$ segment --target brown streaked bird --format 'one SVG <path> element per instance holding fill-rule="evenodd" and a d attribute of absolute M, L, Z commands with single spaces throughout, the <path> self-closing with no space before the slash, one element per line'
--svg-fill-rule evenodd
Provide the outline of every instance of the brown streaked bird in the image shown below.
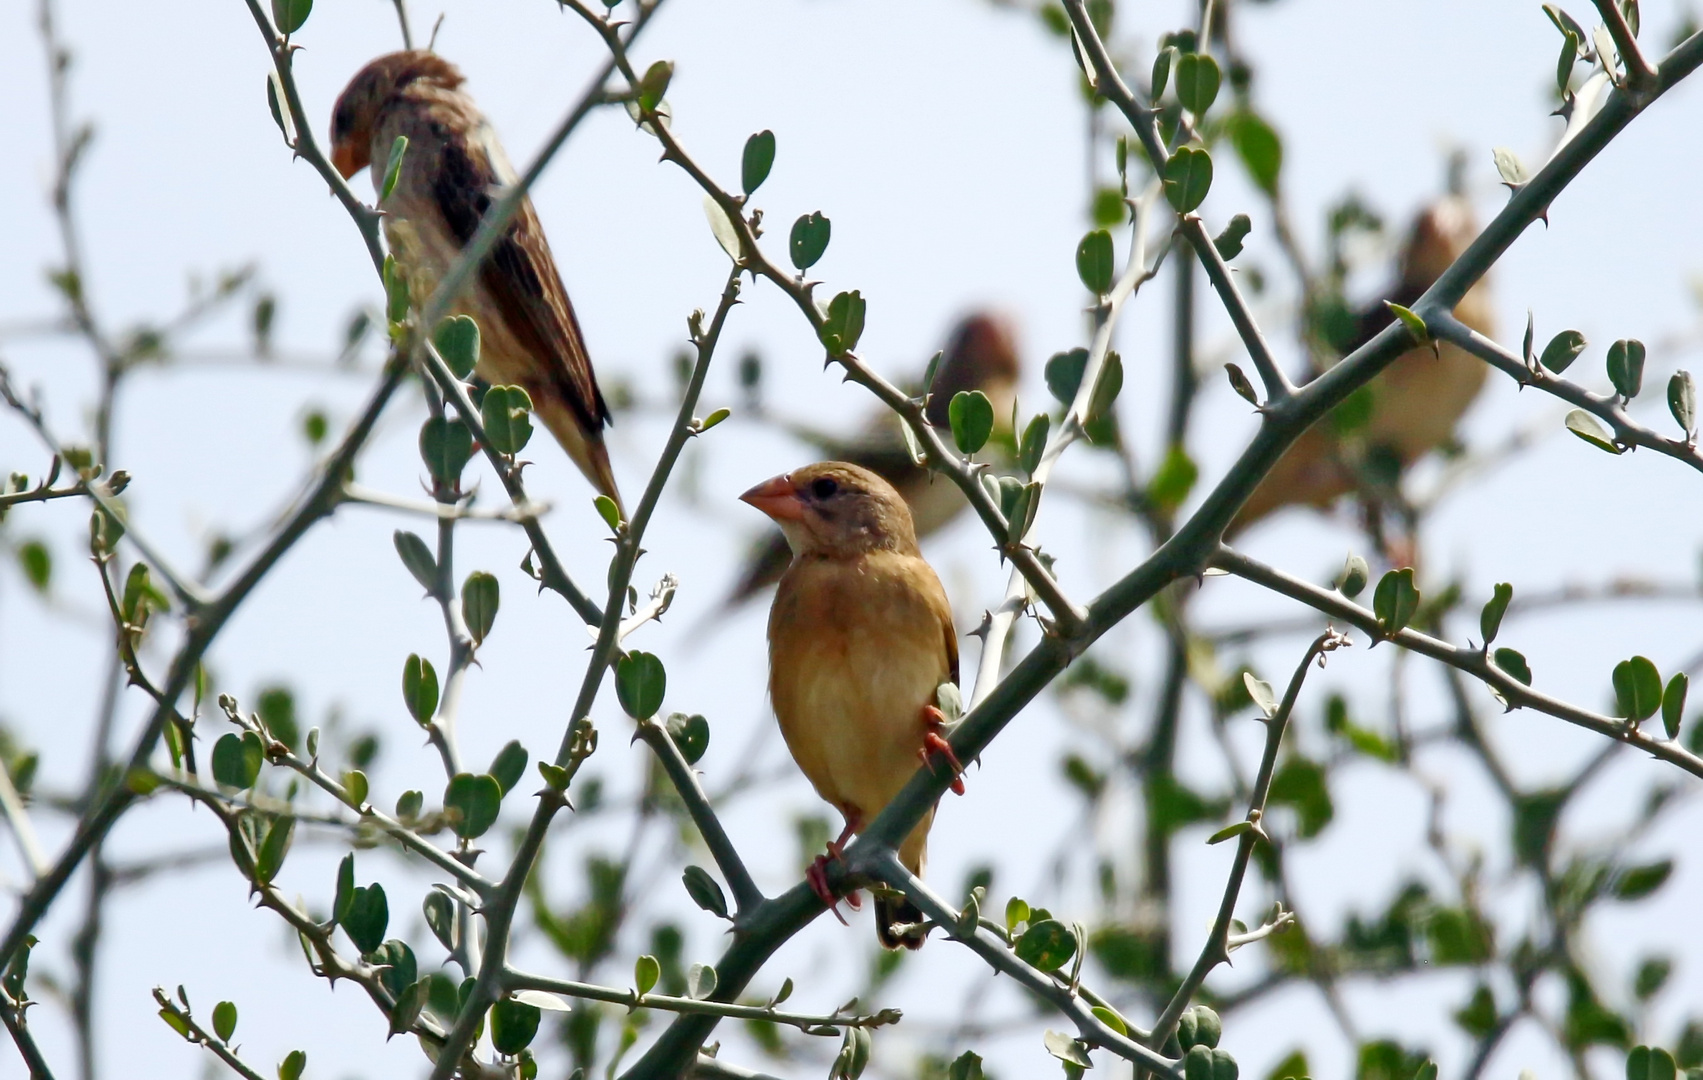
<path fill-rule="evenodd" d="M 493 130 L 463 88 L 464 78 L 457 68 L 429 50 L 392 53 L 372 61 L 354 77 L 335 103 L 331 128 L 332 162 L 345 179 L 369 164 L 374 189 L 381 192 L 392 146 L 399 135 L 409 139 L 397 185 L 380 203 L 387 241 L 416 299 L 425 299 L 473 236 L 487 208 L 516 177 Z M 601 431 L 610 421 L 577 320 L 530 198 L 523 198 L 510 224 L 451 311 L 473 317 L 480 326 L 482 349 L 476 374 L 490 382 L 526 388 L 538 416 L 595 488 L 621 504 Z"/>
<path fill-rule="evenodd" d="M 979 458 L 995 454 L 1008 436 L 1021 369 L 1010 320 L 986 310 L 969 313 L 954 327 L 929 388 L 928 420 L 949 439 L 948 406 L 957 392 L 980 390 L 990 398 L 995 418 L 995 437 Z M 884 409 L 866 428 L 862 436 L 846 442 L 801 430 L 793 431 L 829 458 L 849 462 L 870 470 L 890 483 L 908 505 L 917 538 L 928 536 L 954 520 L 969 504 L 955 484 L 912 461 L 897 416 Z M 784 535 L 775 529 L 757 541 L 723 607 L 736 607 L 779 579 L 793 556 Z"/>
<path fill-rule="evenodd" d="M 1369 420 L 1346 436 L 1337 435 L 1328 417 L 1307 430 L 1276 463 L 1232 521 L 1225 535 L 1231 536 L 1287 505 L 1305 505 L 1325 510 L 1340 496 L 1360 488 L 1369 453 L 1387 453 L 1403 469 L 1452 438 L 1456 425 L 1484 384 L 1489 366 L 1456 346 L 1442 342 L 1435 354 L 1429 344 L 1406 351 L 1367 385 L 1372 395 Z M 1386 299 L 1410 308 L 1475 238 L 1478 231 L 1468 202 L 1460 195 L 1450 195 L 1421 211 L 1400 255 L 1400 279 Z M 1462 299 L 1454 313 L 1465 324 L 1488 336 L 1494 332 L 1488 285 L 1481 279 Z M 1394 320 L 1381 300 L 1358 313 L 1356 333 L 1344 355 L 1367 341 Z"/>
<path fill-rule="evenodd" d="M 893 486 L 868 469 L 845 462 L 824 462 L 765 481 L 740 497 L 780 525 L 794 555 L 780 581 L 769 619 L 770 691 L 774 710 L 789 750 L 820 796 L 843 814 L 846 828 L 809 872 L 810 885 L 831 909 L 836 903 L 823 872 L 829 856 L 839 858 L 841 845 L 878 815 L 933 752 L 957 773 L 963 771 L 940 733 L 943 716 L 935 704 L 940 684 L 959 680 L 958 646 L 950 604 L 938 577 L 918 551 L 910 510 Z M 876 931 L 884 947 L 919 949 L 927 932 L 914 926 L 923 916 L 911 903 L 876 896 Z M 902 863 L 919 877 L 925 869 L 927 837 L 935 813 L 932 807 L 898 848 Z M 963 791 L 955 774 L 953 790 Z"/>

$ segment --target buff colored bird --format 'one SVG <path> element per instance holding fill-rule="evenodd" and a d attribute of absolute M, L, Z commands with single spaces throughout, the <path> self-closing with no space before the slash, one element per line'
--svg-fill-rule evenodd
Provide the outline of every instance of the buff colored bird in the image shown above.
<path fill-rule="evenodd" d="M 1488 371 L 1487 365 L 1454 345 L 1443 343 L 1435 354 L 1429 345 L 1408 350 L 1368 384 L 1371 396 L 1369 418 L 1343 436 L 1325 419 L 1304 433 L 1268 473 L 1230 524 L 1226 535 L 1233 535 L 1285 506 L 1303 505 L 1325 510 L 1339 497 L 1362 486 L 1367 465 L 1377 453 L 1388 455 L 1403 469 L 1452 438 L 1456 424 L 1479 393 Z M 1387 299 L 1410 307 L 1475 238 L 1478 230 L 1466 199 L 1453 194 L 1422 211 L 1415 223 L 1400 258 L 1400 281 Z M 1464 324 L 1492 337 L 1493 318 L 1487 284 L 1482 280 L 1465 294 L 1454 313 Z M 1381 300 L 1358 314 L 1356 335 L 1346 352 L 1358 347 L 1394 320 Z"/>
<path fill-rule="evenodd" d="M 955 326 L 929 388 L 928 422 L 945 434 L 949 432 L 948 406 L 958 392 L 981 390 L 992 402 L 996 428 L 990 447 L 996 446 L 1002 433 L 1008 436 L 1020 370 L 1013 329 L 1008 319 L 989 311 L 971 312 Z M 855 441 L 827 438 L 808 431 L 794 432 L 817 446 L 827 458 L 850 462 L 873 471 L 890 483 L 907 503 L 918 539 L 926 537 L 954 520 L 969 505 L 957 486 L 913 462 L 895 415 L 885 409 Z M 793 556 L 785 538 L 777 529 L 758 540 L 724 606 L 736 607 L 778 580 Z"/>
<path fill-rule="evenodd" d="M 346 179 L 370 164 L 374 189 L 381 192 L 391 150 L 398 135 L 409 139 L 400 174 L 392 192 L 380 201 L 386 238 L 415 298 L 426 298 L 472 237 L 489 205 L 517 178 L 490 124 L 462 89 L 464 77 L 452 64 L 427 50 L 388 54 L 371 62 L 354 77 L 335 104 L 331 132 L 333 164 Z M 579 325 L 534 208 L 527 197 L 465 291 L 450 310 L 473 317 L 483 338 L 477 375 L 492 383 L 522 386 L 532 398 L 535 412 L 597 491 L 621 503 L 601 431 L 611 418 L 596 380 Z"/>
<path fill-rule="evenodd" d="M 780 525 L 793 551 L 793 561 L 782 576 L 769 619 L 770 689 L 774 709 L 789 750 L 820 796 L 843 814 L 846 827 L 828 853 L 838 859 L 842 845 L 884 809 L 931 753 L 939 752 L 955 773 L 963 771 L 939 731 L 944 717 L 935 705 L 939 685 L 958 681 L 958 648 L 950 604 L 939 579 L 918 551 L 911 515 L 898 491 L 875 473 L 847 462 L 819 463 L 764 482 L 741 496 Z M 876 931 L 884 947 L 920 948 L 924 938 L 920 912 L 908 902 L 876 896 Z M 932 807 L 898 849 L 903 865 L 920 876 L 924 871 Z M 830 908 L 836 903 L 823 874 L 829 856 L 818 857 L 808 878 Z"/>

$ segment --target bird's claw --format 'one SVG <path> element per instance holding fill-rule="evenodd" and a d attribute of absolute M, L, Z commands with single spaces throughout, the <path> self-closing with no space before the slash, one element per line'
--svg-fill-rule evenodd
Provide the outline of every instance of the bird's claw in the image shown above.
<path fill-rule="evenodd" d="M 942 733 L 946 715 L 933 705 L 924 707 L 923 718 L 927 728 L 924 735 L 923 746 L 917 751 L 924 764 L 932 768 L 931 754 L 938 753 L 944 757 L 953 774 L 949 789 L 961 796 L 966 792 L 962 777 L 964 768 Z"/>
<path fill-rule="evenodd" d="M 827 879 L 827 867 L 830 861 L 839 861 L 843 855 L 839 844 L 830 841 L 827 854 L 817 856 L 806 871 L 806 880 L 814 893 L 843 925 L 850 925 L 837 906 L 842 898 L 853 911 L 861 910 L 861 899 L 855 890 L 841 897 L 835 894 Z"/>

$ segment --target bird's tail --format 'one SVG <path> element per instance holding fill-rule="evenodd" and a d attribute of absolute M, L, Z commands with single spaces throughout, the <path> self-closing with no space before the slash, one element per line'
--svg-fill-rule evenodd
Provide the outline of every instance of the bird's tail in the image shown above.
<path fill-rule="evenodd" d="M 614 476 L 601 430 L 587 431 L 573 411 L 563 401 L 546 398 L 535 402 L 534 411 L 596 490 L 612 499 L 625 520 L 626 513 Z"/>
<path fill-rule="evenodd" d="M 907 899 L 900 897 L 891 898 L 878 894 L 874 898 L 874 915 L 878 939 L 885 948 L 917 950 L 921 948 L 926 937 L 927 930 L 919 925 L 924 919 L 923 912 Z"/>

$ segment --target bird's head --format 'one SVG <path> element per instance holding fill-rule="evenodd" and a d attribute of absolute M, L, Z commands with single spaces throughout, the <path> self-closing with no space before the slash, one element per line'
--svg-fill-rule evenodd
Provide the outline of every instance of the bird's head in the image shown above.
<path fill-rule="evenodd" d="M 954 329 L 929 388 L 930 398 L 927 410 L 928 422 L 937 427 L 949 427 L 948 409 L 952 398 L 959 392 L 981 390 L 993 403 L 996 425 L 1009 424 L 1014 397 L 1021 372 L 1013 328 L 1009 320 L 995 313 L 979 311 L 966 316 Z"/>
<path fill-rule="evenodd" d="M 1424 208 L 1415 220 L 1401 257 L 1401 271 L 1404 284 L 1424 291 L 1452 264 L 1477 236 L 1479 231 L 1470 202 L 1461 195 L 1449 195 Z"/>
<path fill-rule="evenodd" d="M 770 479 L 744 493 L 740 499 L 767 514 L 781 527 L 796 557 L 807 555 L 846 559 L 882 549 L 910 555 L 917 551 L 914 529 L 909 508 L 895 489 L 881 477 L 863 467 L 841 462 L 822 462 Z"/>
<path fill-rule="evenodd" d="M 330 135 L 332 163 L 346 180 L 370 164 L 373 132 L 380 114 L 404 87 L 417 82 L 424 82 L 452 91 L 465 81 L 456 66 L 428 50 L 411 50 L 380 56 L 356 74 L 339 97 L 334 107 Z"/>

